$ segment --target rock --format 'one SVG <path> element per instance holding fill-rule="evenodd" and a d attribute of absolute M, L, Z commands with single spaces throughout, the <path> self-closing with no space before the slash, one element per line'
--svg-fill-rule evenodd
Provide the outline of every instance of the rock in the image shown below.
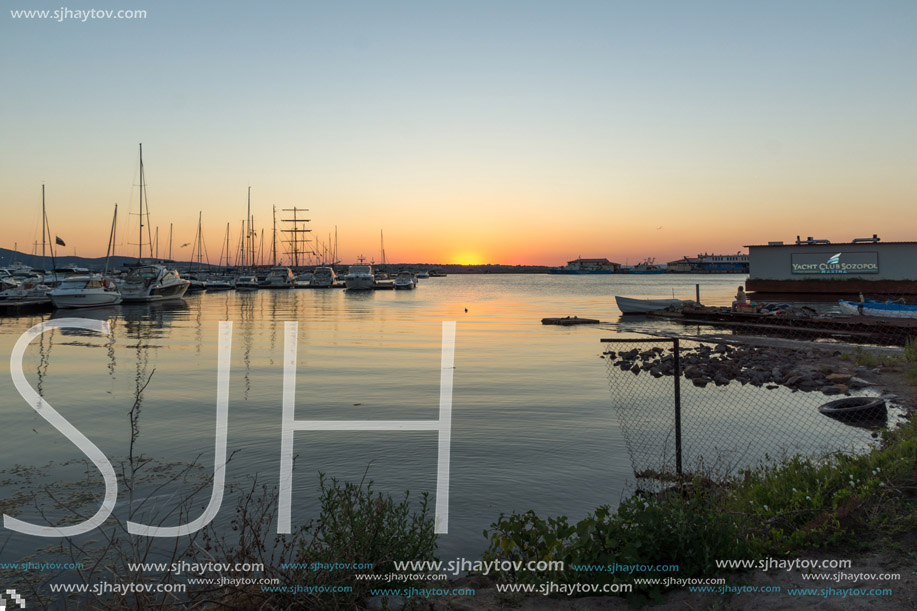
<path fill-rule="evenodd" d="M 836 395 L 843 394 L 847 388 L 845 386 L 843 391 L 840 386 L 834 385 L 829 385 L 821 388 L 820 390 L 823 394 L 831 396 L 832 395 Z"/>
<path fill-rule="evenodd" d="M 705 378 L 696 378 L 692 380 L 693 384 L 698 387 L 703 388 L 709 383 L 709 380 Z"/>
<path fill-rule="evenodd" d="M 849 374 L 837 373 L 833 373 L 826 376 L 826 378 L 829 382 L 845 384 L 853 377 Z"/>
<path fill-rule="evenodd" d="M 779 388 L 779 386 L 774 384 L 768 384 L 767 386 L 766 384 L 766 389 L 771 390 L 773 390 Z"/>
<path fill-rule="evenodd" d="M 634 364 L 630 371 L 635 375 L 639 374 L 641 370 L 641 368 L 639 364 Z"/>
<path fill-rule="evenodd" d="M 855 389 L 859 389 L 874 385 L 873 383 L 858 377 L 851 377 L 847 383 L 850 388 Z"/>
<path fill-rule="evenodd" d="M 796 384 L 796 389 L 803 391 L 812 391 L 817 389 L 820 385 L 815 381 L 810 379 L 808 380 L 804 380 Z"/>
<path fill-rule="evenodd" d="M 365 600 L 365 608 L 370 611 L 382 611 L 387 608 L 390 611 L 399 611 L 405 607 L 405 601 L 403 597 L 395 596 L 389 596 L 385 597 L 381 596 L 374 596 Z M 383 599 L 387 599 L 387 606 L 383 603 Z"/>

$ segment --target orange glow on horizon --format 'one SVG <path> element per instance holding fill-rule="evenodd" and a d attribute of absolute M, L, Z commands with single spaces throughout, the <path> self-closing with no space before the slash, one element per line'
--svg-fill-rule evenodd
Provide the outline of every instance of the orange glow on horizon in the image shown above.
<path fill-rule="evenodd" d="M 479 265 L 488 263 L 485 258 L 477 253 L 467 252 L 453 254 L 449 259 L 448 263 L 462 265 Z"/>

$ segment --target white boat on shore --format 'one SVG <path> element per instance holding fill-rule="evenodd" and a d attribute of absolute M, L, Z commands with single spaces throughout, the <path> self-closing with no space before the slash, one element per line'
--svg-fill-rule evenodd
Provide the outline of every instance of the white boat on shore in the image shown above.
<path fill-rule="evenodd" d="M 618 308 L 622 314 L 643 314 L 656 311 L 663 310 L 672 306 L 681 305 L 695 304 L 696 302 L 690 300 L 670 299 L 640 299 L 617 296 L 615 296 L 616 303 Z"/>
<path fill-rule="evenodd" d="M 116 305 L 122 301 L 122 297 L 116 288 L 114 282 L 98 274 L 93 275 L 73 276 L 64 279 L 60 285 L 48 293 L 55 308 L 77 308 Z"/>

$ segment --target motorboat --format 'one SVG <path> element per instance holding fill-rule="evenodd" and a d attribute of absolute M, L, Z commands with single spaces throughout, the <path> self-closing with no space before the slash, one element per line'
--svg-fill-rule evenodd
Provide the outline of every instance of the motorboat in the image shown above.
<path fill-rule="evenodd" d="M 665 272 L 665 269 L 655 264 L 653 258 L 649 258 L 632 267 L 622 270 L 627 274 L 661 274 Z"/>
<path fill-rule="evenodd" d="M 77 308 L 116 305 L 122 301 L 122 297 L 113 281 L 98 274 L 73 276 L 63 280 L 59 286 L 48 293 L 55 308 Z"/>
<path fill-rule="evenodd" d="M 142 264 L 132 269 L 125 278 L 120 287 L 123 302 L 145 302 L 162 301 L 182 298 L 190 285 L 188 280 L 181 278 L 177 270 L 170 269 L 163 264 Z"/>
<path fill-rule="evenodd" d="M 238 291 L 249 291 L 258 290 L 261 286 L 257 277 L 253 275 L 247 275 L 243 276 L 239 276 L 235 281 L 235 289 Z"/>
<path fill-rule="evenodd" d="M 656 311 L 663 310 L 672 306 L 697 304 L 692 300 L 669 299 L 639 299 L 619 296 L 615 296 L 615 300 L 618 308 L 622 314 L 643 314 Z"/>
<path fill-rule="evenodd" d="M 416 286 L 416 279 L 411 272 L 404 271 L 397 274 L 394 283 L 395 289 L 414 289 Z"/>
<path fill-rule="evenodd" d="M 360 264 L 358 265 L 351 265 L 345 278 L 345 286 L 347 290 L 371 290 L 374 288 L 375 280 L 372 267 L 371 265 Z"/>
<path fill-rule="evenodd" d="M 4 301 L 11 302 L 46 302 L 51 289 L 37 278 L 31 277 L 20 281 L 11 276 L 0 277 L 0 302 Z"/>
<path fill-rule="evenodd" d="M 280 289 L 285 289 L 292 288 L 295 283 L 295 276 L 289 267 L 275 267 L 270 270 L 263 288 Z"/>
<path fill-rule="evenodd" d="M 419 279 L 424 278 L 429 278 L 430 276 L 429 272 L 422 270 L 415 273 L 415 278 Z"/>
<path fill-rule="evenodd" d="M 234 283 L 231 278 L 224 276 L 219 276 L 215 277 L 211 277 L 204 285 L 207 292 L 213 292 L 228 291 L 234 289 Z"/>
<path fill-rule="evenodd" d="M 317 267 L 313 272 L 313 276 L 310 282 L 310 287 L 329 288 L 334 286 L 337 280 L 337 276 L 332 267 Z"/>
<path fill-rule="evenodd" d="M 76 276 L 80 277 L 89 275 L 89 269 L 75 266 L 67 266 L 63 267 L 58 267 L 44 274 L 43 283 L 50 287 L 56 287 L 69 278 Z"/>
<path fill-rule="evenodd" d="M 852 302 L 843 300 L 839 300 L 840 312 L 849 316 L 862 316 L 896 318 L 902 318 L 917 319 L 917 304 L 888 301 L 882 302 L 870 300 L 866 300 L 862 302 Z"/>
<path fill-rule="evenodd" d="M 304 272 L 295 276 L 295 286 L 300 287 L 304 287 L 311 286 L 311 282 L 314 276 L 314 272 Z"/>

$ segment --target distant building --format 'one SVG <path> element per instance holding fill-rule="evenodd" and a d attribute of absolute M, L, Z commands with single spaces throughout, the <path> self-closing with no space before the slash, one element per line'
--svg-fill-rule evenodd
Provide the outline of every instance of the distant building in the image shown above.
<path fill-rule="evenodd" d="M 666 266 L 667 271 L 677 273 L 694 273 L 698 268 L 699 259 L 685 256 L 681 259 L 668 262 Z"/>
<path fill-rule="evenodd" d="M 749 255 L 739 253 L 732 255 L 705 254 L 698 254 L 698 267 L 697 271 L 700 273 L 749 273 Z"/>
<path fill-rule="evenodd" d="M 619 272 L 621 267 L 621 263 L 612 262 L 605 258 L 591 258 L 587 259 L 579 258 L 568 262 L 566 266 L 550 269 L 551 273 L 562 274 L 609 274 Z"/>
<path fill-rule="evenodd" d="M 668 272 L 689 273 L 749 273 L 749 256 L 744 254 L 726 255 L 704 253 L 693 257 L 684 257 L 678 260 L 668 262 L 667 267 Z"/>
<path fill-rule="evenodd" d="M 797 236 L 796 243 L 770 242 L 766 245 L 748 245 L 750 263 L 749 278 L 746 283 L 747 290 L 768 293 L 788 293 L 863 294 L 867 296 L 917 294 L 917 242 L 880 242 L 878 235 L 871 238 L 859 238 L 850 242 L 833 243 L 828 240 L 810 238 L 802 240 Z"/>

